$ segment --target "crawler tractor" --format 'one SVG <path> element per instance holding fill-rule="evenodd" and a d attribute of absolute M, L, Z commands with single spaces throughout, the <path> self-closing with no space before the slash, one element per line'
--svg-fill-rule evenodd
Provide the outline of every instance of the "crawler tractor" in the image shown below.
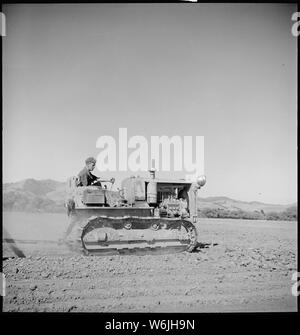
<path fill-rule="evenodd" d="M 150 178 L 133 177 L 122 180 L 121 189 L 117 191 L 111 190 L 115 179 L 108 181 L 101 181 L 101 186 L 77 187 L 76 177 L 69 178 L 67 185 L 68 199 L 66 205 L 69 216 L 80 232 L 77 236 L 77 245 L 85 255 L 111 254 L 136 253 L 147 253 L 151 251 L 168 252 L 193 251 L 197 245 L 197 233 L 195 225 L 197 218 L 197 192 L 206 182 L 205 176 L 199 177 L 196 183 L 183 180 L 163 180 L 155 177 L 155 170 L 150 170 Z M 107 188 L 107 182 L 112 183 Z"/>

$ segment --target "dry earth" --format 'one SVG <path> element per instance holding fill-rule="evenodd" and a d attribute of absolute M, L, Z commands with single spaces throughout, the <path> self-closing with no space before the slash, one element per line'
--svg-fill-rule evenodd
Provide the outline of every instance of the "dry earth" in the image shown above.
<path fill-rule="evenodd" d="M 10 312 L 20 311 L 33 312 L 232 312 L 297 311 L 297 300 L 291 293 L 292 283 L 292 275 L 297 269 L 297 222 L 281 222 L 213 219 L 202 219 L 197 225 L 200 245 L 196 252 L 164 255 L 82 256 L 72 254 L 55 244 L 55 233 L 45 235 L 52 236 L 52 241 L 41 243 L 21 243 L 12 225 L 5 224 L 6 229 L 11 228 L 10 234 L 17 239 L 17 246 L 25 252 L 26 258 L 9 257 L 3 260 L 3 271 L 6 276 L 6 295 L 3 301 L 3 311 Z M 46 231 L 50 227 L 44 223 L 42 230 Z M 5 244 L 4 255 L 8 251 Z M 61 233 L 56 228 L 56 235 Z"/>

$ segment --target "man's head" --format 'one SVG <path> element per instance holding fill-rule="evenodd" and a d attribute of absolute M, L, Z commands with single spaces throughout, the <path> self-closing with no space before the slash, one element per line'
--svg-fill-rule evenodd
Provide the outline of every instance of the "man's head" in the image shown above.
<path fill-rule="evenodd" d="M 85 160 L 86 166 L 89 171 L 93 171 L 95 167 L 96 163 L 96 162 L 95 158 L 91 157 L 90 157 Z"/>

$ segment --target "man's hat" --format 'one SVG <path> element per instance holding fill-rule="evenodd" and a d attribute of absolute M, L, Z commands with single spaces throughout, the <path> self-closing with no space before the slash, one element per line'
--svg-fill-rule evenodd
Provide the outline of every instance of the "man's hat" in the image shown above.
<path fill-rule="evenodd" d="M 93 157 L 88 157 L 85 161 L 86 164 L 92 163 L 96 163 L 96 159 Z"/>

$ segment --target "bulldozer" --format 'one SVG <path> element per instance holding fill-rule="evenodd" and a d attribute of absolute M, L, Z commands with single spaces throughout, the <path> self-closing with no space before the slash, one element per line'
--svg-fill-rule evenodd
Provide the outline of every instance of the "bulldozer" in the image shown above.
<path fill-rule="evenodd" d="M 97 180 L 101 186 L 77 186 L 77 177 L 69 177 L 67 184 L 67 199 L 66 203 L 67 213 L 78 229 L 76 249 L 86 255 L 123 254 L 133 253 L 144 254 L 151 252 L 165 253 L 186 251 L 191 252 L 197 247 L 197 231 L 195 225 L 197 221 L 197 194 L 199 189 L 207 183 L 204 175 L 197 178 L 196 182 L 188 181 L 183 179 L 173 180 L 155 178 L 155 169 L 149 169 L 150 176 L 146 178 L 138 176 L 132 176 L 124 179 L 121 183 L 121 188 L 115 191 L 113 187 L 115 180 Z"/>

